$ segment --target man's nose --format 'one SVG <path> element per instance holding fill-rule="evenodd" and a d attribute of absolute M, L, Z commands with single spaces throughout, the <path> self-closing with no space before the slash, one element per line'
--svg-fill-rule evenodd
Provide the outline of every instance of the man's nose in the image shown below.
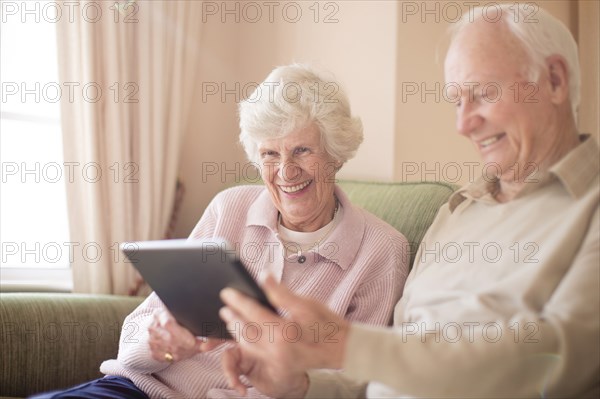
<path fill-rule="evenodd" d="M 472 131 L 476 129 L 482 124 L 483 120 L 482 116 L 477 112 L 477 106 L 472 102 L 466 101 L 461 104 L 457 106 L 457 115 L 456 126 L 459 133 L 463 135 L 469 135 Z"/>

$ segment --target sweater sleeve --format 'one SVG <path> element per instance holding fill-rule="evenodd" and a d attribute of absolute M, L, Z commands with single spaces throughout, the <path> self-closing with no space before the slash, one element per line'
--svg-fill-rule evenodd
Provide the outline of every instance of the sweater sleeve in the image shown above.
<path fill-rule="evenodd" d="M 402 295 L 403 289 L 409 271 L 408 258 L 405 252 L 408 244 L 404 236 L 398 232 L 390 229 L 390 231 L 378 232 L 378 240 L 385 240 L 389 246 L 385 245 L 386 251 L 374 250 L 367 256 L 365 269 L 371 271 L 372 275 L 360 287 L 353 296 L 348 312 L 345 318 L 351 321 L 356 321 L 364 324 L 385 326 L 391 324 L 394 307 Z"/>
<path fill-rule="evenodd" d="M 218 220 L 217 205 L 217 200 L 220 196 L 218 194 L 213 201 L 209 204 L 201 218 L 196 225 L 190 235 L 188 239 L 194 239 L 213 238 L 214 232 L 215 232 Z"/>
<path fill-rule="evenodd" d="M 156 361 L 152 358 L 150 349 L 148 343 L 149 337 L 148 328 L 152 322 L 154 312 L 165 307 L 155 293 L 151 293 L 148 298 L 133 311 L 125 320 L 122 328 L 117 359 L 123 366 L 133 371 L 145 374 L 149 374 L 157 372 L 167 367 L 169 363 Z"/>
<path fill-rule="evenodd" d="M 153 320 L 154 313 L 164 309 L 166 307 L 154 292 L 125 319 L 122 329 L 117 359 L 123 366 L 133 371 L 145 374 L 155 373 L 169 366 L 169 363 L 157 361 L 152 358 L 148 342 L 149 338 L 148 329 Z M 215 199 L 209 205 L 198 223 L 191 234 L 189 239 L 211 238 L 213 234 L 217 221 Z"/>
<path fill-rule="evenodd" d="M 349 310 L 345 317 L 348 321 L 364 323 L 368 325 L 387 326 L 391 324 L 393 309 L 399 298 L 399 294 L 404 280 L 398 278 L 398 273 L 389 272 L 389 274 L 360 287 L 352 298 Z"/>

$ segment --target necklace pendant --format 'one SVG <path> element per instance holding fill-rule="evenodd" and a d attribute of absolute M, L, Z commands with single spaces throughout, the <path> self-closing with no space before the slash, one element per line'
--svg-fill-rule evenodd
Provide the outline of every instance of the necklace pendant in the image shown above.
<path fill-rule="evenodd" d="M 299 255 L 301 256 L 298 256 L 298 263 L 302 264 L 305 263 L 306 259 L 307 258 L 303 255 Z"/>

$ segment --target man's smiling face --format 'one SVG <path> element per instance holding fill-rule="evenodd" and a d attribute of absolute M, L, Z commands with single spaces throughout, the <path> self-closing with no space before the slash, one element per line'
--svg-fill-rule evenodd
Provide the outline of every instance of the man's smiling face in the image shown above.
<path fill-rule="evenodd" d="M 527 74 L 531 60 L 521 44 L 504 24 L 476 21 L 463 29 L 452 42 L 445 61 L 445 74 L 448 87 L 461 87 L 460 93 L 454 93 L 458 96 L 456 125 L 459 132 L 473 143 L 485 164 L 496 164 L 488 170 L 498 170 L 503 180 L 519 179 L 526 168 L 529 173 L 553 153 L 559 133 L 552 131 L 557 129 L 551 116 L 555 114 L 550 96 L 552 88 L 548 72 L 542 68 L 537 82 L 529 82 Z"/>

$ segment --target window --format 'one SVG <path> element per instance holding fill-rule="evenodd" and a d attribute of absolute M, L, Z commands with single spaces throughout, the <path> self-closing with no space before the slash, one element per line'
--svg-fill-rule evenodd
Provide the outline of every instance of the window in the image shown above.
<path fill-rule="evenodd" d="M 45 14 L 47 1 L 31 2 L 3 2 L 0 40 L 1 107 L 0 114 L 0 154 L 1 166 L 0 209 L 1 279 L 3 291 L 15 286 L 34 288 L 50 286 L 62 290 L 71 290 L 71 277 L 69 259 L 70 252 L 65 183 L 65 166 L 63 159 L 60 123 L 60 98 L 62 93 L 58 73 L 55 23 Z"/>

